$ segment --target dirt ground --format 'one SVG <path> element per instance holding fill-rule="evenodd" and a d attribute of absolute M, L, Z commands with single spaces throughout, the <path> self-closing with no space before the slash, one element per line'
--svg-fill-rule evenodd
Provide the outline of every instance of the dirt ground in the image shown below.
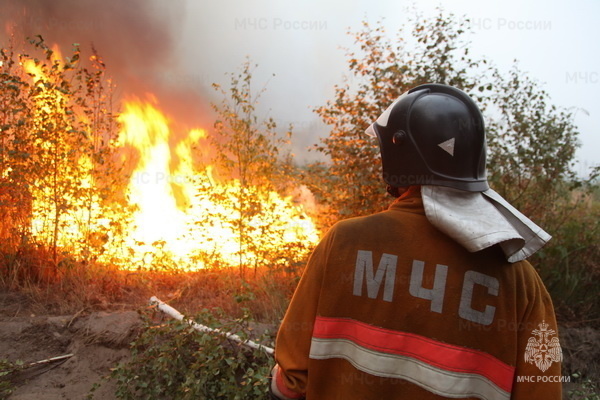
<path fill-rule="evenodd" d="M 0 293 L 0 359 L 22 360 L 26 365 L 54 357 L 73 354 L 64 360 L 29 367 L 10 376 L 15 389 L 9 400 L 49 400 L 60 399 L 79 400 L 87 398 L 95 384 L 101 384 L 94 393 L 93 399 L 106 400 L 114 399 L 115 383 L 103 379 L 118 362 L 126 360 L 129 355 L 128 347 L 142 323 L 136 311 L 82 312 L 71 315 L 36 315 L 23 297 L 16 293 Z M 561 343 L 565 357 L 563 376 L 575 371 L 582 372 L 595 382 L 600 382 L 600 331 L 589 328 L 562 328 L 561 333 Z M 568 390 L 578 387 L 578 383 L 566 385 L 564 399 L 577 398 L 568 394 Z"/>
<path fill-rule="evenodd" d="M 3 293 L 0 297 L 0 359 L 21 360 L 25 365 L 54 357 L 72 354 L 71 358 L 33 366 L 10 375 L 11 380 L 15 388 L 9 399 L 21 400 L 86 399 L 95 384 L 101 384 L 94 393 L 94 399 L 114 399 L 115 384 L 102 378 L 109 374 L 111 368 L 127 358 L 129 354 L 128 347 L 141 323 L 136 311 L 102 312 L 83 313 L 62 316 L 36 315 L 24 302 L 23 297 L 15 294 Z"/>

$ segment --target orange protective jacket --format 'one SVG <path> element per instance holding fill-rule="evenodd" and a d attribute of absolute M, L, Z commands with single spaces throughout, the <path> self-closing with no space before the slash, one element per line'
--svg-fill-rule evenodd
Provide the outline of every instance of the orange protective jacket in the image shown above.
<path fill-rule="evenodd" d="M 336 399 L 439 399 L 443 398 L 545 400 L 561 399 L 560 349 L 554 311 L 550 297 L 534 268 L 526 261 L 509 264 L 497 246 L 471 254 L 429 223 L 425 215 L 420 192 L 411 191 L 392 204 L 388 210 L 374 215 L 342 221 L 332 227 L 313 252 L 278 333 L 275 352 L 277 364 L 273 372 L 272 390 L 279 398 Z"/>

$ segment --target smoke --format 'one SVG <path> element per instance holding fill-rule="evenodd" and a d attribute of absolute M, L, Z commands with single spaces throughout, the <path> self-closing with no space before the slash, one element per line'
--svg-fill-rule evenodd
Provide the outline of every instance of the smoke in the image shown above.
<path fill-rule="evenodd" d="M 73 44 L 79 44 L 84 55 L 90 55 L 92 48 L 96 50 L 107 66 L 107 73 L 117 85 L 116 96 L 136 96 L 144 98 L 149 91 L 159 99 L 161 108 L 171 115 L 173 119 L 190 125 L 205 118 L 208 108 L 206 102 L 196 88 L 193 92 L 186 84 L 182 66 L 175 52 L 182 35 L 180 28 L 186 11 L 184 0 L 53 0 L 0 0 L 0 26 L 3 37 L 0 44 L 6 47 L 10 35 L 17 47 L 28 39 L 40 34 L 48 45 L 58 44 L 64 54 L 68 54 Z"/>
<path fill-rule="evenodd" d="M 339 22 L 320 13 L 341 4 L 341 0 L 324 5 L 314 0 L 309 1 L 312 5 L 286 4 L 265 0 L 211 2 L 182 0 L 0 0 L 0 45 L 5 47 L 11 35 L 15 44 L 25 43 L 26 38 L 41 35 L 50 46 L 56 42 L 67 56 L 73 43 L 78 43 L 84 55 L 90 54 L 92 46 L 104 60 L 108 72 L 117 86 L 116 98 L 135 96 L 146 99 L 146 92 L 154 94 L 159 106 L 182 131 L 192 127 L 211 128 L 215 117 L 209 106 L 211 101 L 219 103 L 222 97 L 210 87 L 214 81 L 229 89 L 230 78 L 228 73 L 238 73 L 247 56 L 259 66 L 252 72 L 255 91 L 266 87 L 257 110 L 258 118 L 274 117 L 280 130 L 284 130 L 291 124 L 294 128 L 294 153 L 303 157 L 325 128 L 312 110 L 330 96 L 334 84 L 339 82 L 342 53 L 338 48 L 338 33 L 344 34 L 347 22 Z"/>

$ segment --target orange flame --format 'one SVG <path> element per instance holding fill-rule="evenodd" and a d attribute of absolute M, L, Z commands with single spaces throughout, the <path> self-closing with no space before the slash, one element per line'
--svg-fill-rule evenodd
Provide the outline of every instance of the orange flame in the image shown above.
<path fill-rule="evenodd" d="M 168 119 L 150 102 L 132 100 L 124 103 L 124 110 L 119 119 L 123 127 L 120 145 L 133 147 L 139 155 L 139 160 L 132 174 L 129 187 L 130 202 L 137 206 L 129 245 L 136 249 L 136 253 L 145 257 L 141 262 L 150 263 L 158 245 L 185 269 L 195 269 L 205 267 L 206 255 L 216 255 L 219 265 L 236 265 L 240 262 L 250 264 L 257 261 L 256 250 L 244 250 L 240 243 L 240 234 L 235 224 L 242 218 L 237 204 L 241 183 L 234 178 L 224 183 L 215 178 L 212 165 L 206 165 L 199 169 L 194 168 L 192 145 L 206 138 L 206 131 L 198 129 L 192 130 L 173 148 L 169 144 L 171 133 Z M 294 203 L 291 197 L 283 197 L 275 192 L 261 193 L 253 188 L 245 188 L 244 193 L 259 197 L 264 204 L 269 204 L 262 212 L 247 220 L 247 234 L 262 232 L 271 236 L 262 240 L 253 236 L 252 242 L 261 242 L 259 251 L 266 252 L 285 247 L 285 243 L 305 243 L 304 249 L 318 240 L 318 232 L 312 220 L 308 218 L 302 207 Z"/>
<path fill-rule="evenodd" d="M 35 99 L 34 124 L 34 129 L 44 129 L 45 117 L 54 113 L 66 114 L 68 100 L 64 94 L 59 90 L 52 89 L 53 84 L 51 75 L 44 69 L 43 64 L 27 58 L 22 63 L 23 70 L 30 75 L 33 83 L 41 90 Z M 47 241 L 52 235 L 52 220 L 56 205 L 47 200 L 56 194 L 43 183 L 49 178 L 45 177 L 34 185 L 37 189 L 32 202 L 32 235 Z M 86 223 L 86 212 L 74 206 L 72 211 L 61 215 L 60 227 L 61 233 L 57 245 L 62 246 L 76 247 L 85 240 L 85 232 L 95 228 Z M 77 161 L 79 169 L 88 172 L 81 175 L 80 187 L 85 188 L 94 185 L 90 172 L 92 168 L 92 163 L 88 155 L 81 153 Z M 63 59 L 59 48 L 55 45 L 52 49 L 50 62 L 60 67 L 64 66 Z M 40 139 L 35 143 L 47 152 L 52 152 L 55 144 L 48 140 Z M 63 199 L 72 204 L 83 206 L 83 200 L 68 194 L 62 194 Z M 69 124 L 68 119 L 64 119 L 62 129 L 67 131 L 72 128 Z M 97 220 L 95 224 L 103 224 L 107 220 Z M 66 150 L 70 150 L 72 146 L 66 143 Z M 86 118 L 81 114 L 80 119 Z M 82 228 L 87 225 L 87 229 Z"/>
<path fill-rule="evenodd" d="M 183 137 L 175 138 L 171 128 L 172 123 L 158 108 L 156 98 L 145 102 L 135 98 L 124 102 L 118 120 L 121 126 L 117 145 L 128 161 L 131 174 L 126 194 L 133 211 L 125 231 L 128 235 L 119 241 L 107 241 L 107 247 L 96 258 L 120 264 L 124 268 L 160 267 L 165 257 L 179 269 L 192 270 L 214 266 L 257 265 L 263 262 L 283 263 L 301 258 L 318 239 L 319 233 L 302 206 L 290 196 L 285 197 L 274 191 L 267 191 L 252 187 L 242 187 L 237 179 L 217 180 L 213 165 L 196 165 L 192 149 L 194 145 L 208 146 L 206 131 L 199 129 L 189 130 Z M 109 227 L 109 218 L 97 218 L 91 225 L 84 212 L 74 208 L 63 214 L 60 225 L 61 233 L 58 246 L 72 248 L 86 241 L 97 227 Z M 41 195 L 34 199 L 32 210 L 32 232 L 36 237 L 51 237 L 49 220 L 52 207 L 46 200 L 51 196 Z M 44 80 L 48 79 L 43 68 L 32 60 L 26 60 L 22 66 L 44 92 Z M 91 171 L 80 176 L 82 187 L 94 187 L 91 159 L 83 153 L 78 159 L 79 170 Z M 241 193 L 252 198 L 261 208 L 246 216 L 239 206 Z M 53 91 L 51 101 L 62 104 L 67 101 L 59 91 Z M 60 107 L 49 110 L 44 109 L 46 103 L 40 102 L 38 106 L 41 120 L 44 112 L 56 112 Z M 56 47 L 52 61 L 60 63 L 61 55 Z M 264 255 L 285 253 L 285 257 L 275 257 L 271 259 Z M 69 197 L 70 204 L 77 204 L 82 200 Z M 89 214 L 89 200 L 86 206 Z"/>

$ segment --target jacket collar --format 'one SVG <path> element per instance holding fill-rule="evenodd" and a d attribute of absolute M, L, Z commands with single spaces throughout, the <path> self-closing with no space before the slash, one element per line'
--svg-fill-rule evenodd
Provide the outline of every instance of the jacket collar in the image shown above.
<path fill-rule="evenodd" d="M 400 210 L 405 212 L 409 212 L 417 214 L 425 215 L 425 212 L 421 192 L 421 186 L 410 186 L 406 192 L 405 192 L 390 205 L 389 210 Z"/>

